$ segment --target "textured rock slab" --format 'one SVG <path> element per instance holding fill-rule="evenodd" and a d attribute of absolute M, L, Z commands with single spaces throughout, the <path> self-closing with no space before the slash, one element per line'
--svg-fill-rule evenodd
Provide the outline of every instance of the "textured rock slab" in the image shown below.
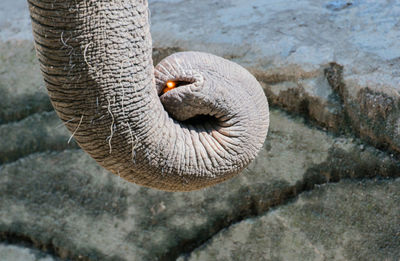
<path fill-rule="evenodd" d="M 203 246 L 187 256 L 183 256 L 177 260 L 199 261 L 204 260 L 394 260 L 400 260 L 400 179 L 393 182 L 381 180 L 373 181 L 349 181 L 321 186 L 310 192 L 304 193 L 292 203 L 274 210 L 260 217 L 249 219 L 233 225 L 219 233 Z"/>
<path fill-rule="evenodd" d="M 6 239 L 23 237 L 35 242 L 36 248 L 51 249 L 61 258 L 96 260 L 147 260 L 159 259 L 173 260 L 183 252 L 189 252 L 206 241 L 221 229 L 248 216 L 255 216 L 267 211 L 270 207 L 285 203 L 289 199 L 317 184 L 349 177 L 370 177 L 379 176 L 396 177 L 400 172 L 400 165 L 396 160 L 372 148 L 361 145 L 354 141 L 341 138 L 334 138 L 319 130 L 307 127 L 301 119 L 293 119 L 278 111 L 271 112 L 271 130 L 267 141 L 257 160 L 241 175 L 227 182 L 205 190 L 189 193 L 168 193 L 144 188 L 128 183 L 109 173 L 100 167 L 81 150 L 46 153 L 36 153 L 11 163 L 0 166 L 0 236 Z M 62 140 L 68 139 L 68 134 Z"/>
<path fill-rule="evenodd" d="M 2 0 L 0 3 L 0 41 L 4 42 L 11 40 L 28 40 L 32 41 L 33 39 L 31 29 L 32 31 L 31 25 L 30 18 L 28 10 L 27 2 L 23 0 Z"/>
<path fill-rule="evenodd" d="M 0 104 L 0 125 L 12 121 L 20 120 L 36 112 L 49 111 L 52 109 L 40 71 L 32 41 L 16 41 L 0 42 L 0 96 L 3 100 Z M 0 26 L 0 33 L 2 28 Z"/>
<path fill-rule="evenodd" d="M 20 158 L 36 152 L 47 151 L 58 151 L 66 149 L 76 148 L 78 147 L 72 136 L 65 127 L 54 111 L 50 112 L 36 113 L 20 121 L 7 124 L 0 125 L 0 137 L 2 137 L 2 141 L 0 144 L 0 165 L 9 162 L 14 161 Z"/>
<path fill-rule="evenodd" d="M 40 251 L 28 248 L 21 246 L 12 245 L 4 244 L 0 244 L 0 252 L 1 260 L 4 261 L 55 261 L 59 260 L 59 259 L 51 257 L 51 256 L 45 253 L 40 252 Z"/>

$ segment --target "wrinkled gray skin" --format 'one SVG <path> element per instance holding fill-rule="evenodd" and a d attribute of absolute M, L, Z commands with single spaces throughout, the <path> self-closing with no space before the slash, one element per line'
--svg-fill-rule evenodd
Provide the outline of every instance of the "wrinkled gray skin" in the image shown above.
<path fill-rule="evenodd" d="M 188 191 L 198 189 L 221 182 L 237 174 L 255 158 L 266 137 L 269 121 L 267 100 L 259 84 L 253 76 L 237 64 L 210 54 L 195 52 L 180 52 L 166 58 L 154 68 L 152 64 L 152 45 L 148 19 L 148 2 L 144 0 L 28 0 L 36 48 L 42 71 L 53 106 L 80 146 L 105 168 L 131 182 L 145 186 L 168 191 Z M 162 90 L 168 80 L 181 81 L 184 85 L 163 94 Z"/>

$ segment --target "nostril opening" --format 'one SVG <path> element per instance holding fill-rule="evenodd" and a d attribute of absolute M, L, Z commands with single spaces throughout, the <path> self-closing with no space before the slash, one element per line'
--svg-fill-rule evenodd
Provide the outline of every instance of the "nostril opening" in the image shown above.
<path fill-rule="evenodd" d="M 194 82 L 184 81 L 172 81 L 176 84 L 175 85 L 176 88 L 181 86 L 188 85 L 192 84 Z"/>
<path fill-rule="evenodd" d="M 203 126 L 206 124 L 212 125 L 213 126 L 217 125 L 219 121 L 215 116 L 207 115 L 197 115 L 193 117 L 183 121 L 180 121 L 184 124 L 189 125 L 195 126 L 193 127 L 199 126 Z"/>
<path fill-rule="evenodd" d="M 170 80 L 165 83 L 164 87 L 159 95 L 160 96 L 164 94 L 169 91 L 182 86 L 189 85 L 193 83 L 192 81 L 184 81 L 174 80 Z"/>

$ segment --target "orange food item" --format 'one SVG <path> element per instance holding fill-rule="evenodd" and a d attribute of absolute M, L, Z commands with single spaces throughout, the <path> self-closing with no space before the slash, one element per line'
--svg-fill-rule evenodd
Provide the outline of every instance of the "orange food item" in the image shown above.
<path fill-rule="evenodd" d="M 166 87 L 163 89 L 163 93 L 165 93 L 175 88 L 176 87 L 176 83 L 173 81 L 169 81 L 166 83 Z"/>

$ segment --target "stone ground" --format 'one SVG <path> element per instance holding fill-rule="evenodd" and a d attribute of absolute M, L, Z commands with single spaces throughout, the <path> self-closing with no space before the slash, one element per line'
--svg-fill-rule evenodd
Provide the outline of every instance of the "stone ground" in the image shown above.
<path fill-rule="evenodd" d="M 230 260 L 400 260 L 400 21 L 400 4 L 396 1 L 335 1 L 313 0 L 285 1 L 278 0 L 260 1 L 228 0 L 224 1 L 166 0 L 150 0 L 155 62 L 175 51 L 184 50 L 208 51 L 235 61 L 252 71 L 262 84 L 272 106 L 270 132 L 259 157 L 238 177 L 214 187 L 190 193 L 168 193 L 144 188 L 128 183 L 104 170 L 78 148 L 54 113 L 47 97 L 34 52 L 26 0 L 2 0 L 0 4 L 0 98 L 0 194 L 0 255 L 3 260 Z"/>
<path fill-rule="evenodd" d="M 17 246 L 5 244 L 0 244 L 0 252 L 3 260 L 11 260 L 32 261 L 56 261 L 60 259 L 52 257 L 50 255 L 37 250 L 22 246 Z"/>

